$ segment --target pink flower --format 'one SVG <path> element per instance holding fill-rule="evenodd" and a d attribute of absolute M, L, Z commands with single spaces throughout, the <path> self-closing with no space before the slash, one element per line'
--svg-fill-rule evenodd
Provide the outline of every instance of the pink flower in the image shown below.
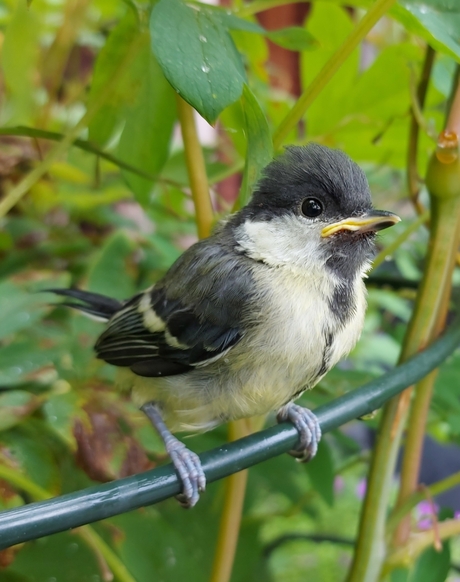
<path fill-rule="evenodd" d="M 367 480 L 365 479 L 361 479 L 358 483 L 356 487 L 356 491 L 355 491 L 358 498 L 359 499 L 363 499 L 365 496 L 367 488 Z"/>
<path fill-rule="evenodd" d="M 335 477 L 334 482 L 334 490 L 335 494 L 337 494 L 341 493 L 344 489 L 345 484 L 344 481 L 343 477 L 342 477 L 339 475 Z"/>
<path fill-rule="evenodd" d="M 436 504 L 426 500 L 424 500 L 416 506 L 418 517 L 417 525 L 419 529 L 424 530 L 430 529 L 433 525 L 433 520 L 437 515 L 439 511 L 439 506 Z"/>

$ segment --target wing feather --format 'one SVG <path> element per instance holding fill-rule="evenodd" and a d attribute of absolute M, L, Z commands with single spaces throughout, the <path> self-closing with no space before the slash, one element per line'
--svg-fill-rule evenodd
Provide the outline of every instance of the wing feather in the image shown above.
<path fill-rule="evenodd" d="M 162 281 L 155 286 L 135 296 L 123 304 L 109 321 L 106 329 L 98 339 L 95 348 L 98 357 L 116 366 L 129 367 L 138 375 L 153 377 L 180 374 L 197 367 L 205 366 L 217 360 L 229 351 L 242 337 L 241 321 L 252 279 L 252 271 L 245 259 L 236 260 L 235 252 L 212 243 L 211 238 L 197 244 L 199 253 L 187 251 L 173 266 Z"/>

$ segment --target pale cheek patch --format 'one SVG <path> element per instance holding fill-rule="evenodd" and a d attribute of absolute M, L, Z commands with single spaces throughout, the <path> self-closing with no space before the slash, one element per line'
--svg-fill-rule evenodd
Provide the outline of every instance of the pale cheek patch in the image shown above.
<path fill-rule="evenodd" d="M 239 250 L 245 252 L 249 257 L 275 267 L 286 266 L 292 269 L 311 270 L 316 270 L 324 263 L 325 259 L 320 249 L 320 223 L 307 223 L 304 219 L 292 215 L 287 215 L 268 221 L 247 221 L 238 228 L 236 234 L 239 245 Z"/>

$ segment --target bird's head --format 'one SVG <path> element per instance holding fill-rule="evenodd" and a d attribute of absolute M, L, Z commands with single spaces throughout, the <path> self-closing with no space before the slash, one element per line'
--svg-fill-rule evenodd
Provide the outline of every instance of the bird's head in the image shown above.
<path fill-rule="evenodd" d="M 237 239 L 243 252 L 255 259 L 277 266 L 286 264 L 314 270 L 326 268 L 340 276 L 353 276 L 365 270 L 374 252 L 374 240 L 376 232 L 399 222 L 399 217 L 390 212 L 373 209 L 368 182 L 361 168 L 342 152 L 315 144 L 302 147 L 288 147 L 284 153 L 266 167 L 250 202 L 239 214 L 234 224 Z"/>

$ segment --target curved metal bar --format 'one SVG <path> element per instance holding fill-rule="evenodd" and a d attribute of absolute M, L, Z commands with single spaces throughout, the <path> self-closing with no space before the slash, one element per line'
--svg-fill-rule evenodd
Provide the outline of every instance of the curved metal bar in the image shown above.
<path fill-rule="evenodd" d="M 180 486 L 173 468 L 170 464 L 165 466 L 106 484 L 98 485 L 52 499 L 29 504 L 0 513 L 0 549 L 120 514 L 144 506 L 160 502 L 179 493 Z M 458 318 L 444 335 L 423 352 L 379 378 L 358 389 L 354 390 L 315 410 L 323 432 L 334 429 L 351 420 L 380 408 L 384 402 L 419 380 L 443 362 L 460 344 L 460 318 Z M 297 431 L 291 424 L 283 423 L 204 453 L 200 455 L 208 482 L 212 482 L 286 452 L 294 447 L 297 441 Z"/>

